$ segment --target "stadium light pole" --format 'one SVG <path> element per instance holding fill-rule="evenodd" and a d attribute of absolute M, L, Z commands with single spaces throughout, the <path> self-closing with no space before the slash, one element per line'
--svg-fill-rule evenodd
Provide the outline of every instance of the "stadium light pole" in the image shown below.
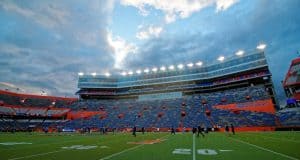
<path fill-rule="evenodd" d="M 243 50 L 239 50 L 235 53 L 237 56 L 241 56 L 244 55 L 245 51 Z"/>
<path fill-rule="evenodd" d="M 96 76 L 97 74 L 98 73 L 94 72 L 90 74 L 93 76 Z"/>
<path fill-rule="evenodd" d="M 161 72 L 162 71 L 165 71 L 167 69 L 165 68 L 167 67 L 164 66 L 160 67 Z"/>
<path fill-rule="evenodd" d="M 217 60 L 221 62 L 222 62 L 226 59 L 225 58 L 224 56 L 220 56 L 220 58 L 219 56 Z"/>
<path fill-rule="evenodd" d="M 178 64 L 180 65 L 177 65 L 178 70 L 179 69 L 183 69 L 184 65 L 182 64 Z"/>
<path fill-rule="evenodd" d="M 144 73 L 149 73 L 149 69 L 148 68 L 144 70 Z"/>
<path fill-rule="evenodd" d="M 128 73 L 129 75 L 133 75 L 133 71 L 129 71 Z"/>
<path fill-rule="evenodd" d="M 106 72 L 105 75 L 106 77 L 110 77 L 112 75 L 108 72 Z"/>
<path fill-rule="evenodd" d="M 266 44 L 262 43 L 261 43 L 255 48 L 259 50 L 263 50 L 268 46 Z"/>
<path fill-rule="evenodd" d="M 202 66 L 203 64 L 204 63 L 200 61 L 195 64 L 198 66 Z"/>
<path fill-rule="evenodd" d="M 127 74 L 127 72 L 123 71 L 121 74 L 121 75 L 126 76 Z"/>
<path fill-rule="evenodd" d="M 153 72 L 157 72 L 158 69 L 155 67 L 153 68 L 152 69 Z"/>
<path fill-rule="evenodd" d="M 137 70 L 136 72 L 137 74 L 141 74 L 141 70 Z"/>
<path fill-rule="evenodd" d="M 192 63 L 188 63 L 187 66 L 191 68 L 192 67 L 195 65 Z"/>
<path fill-rule="evenodd" d="M 174 70 L 175 69 L 174 65 L 170 65 L 169 68 L 170 70 Z"/>
<path fill-rule="evenodd" d="M 83 72 L 79 72 L 78 75 L 79 76 L 83 76 L 85 74 Z"/>

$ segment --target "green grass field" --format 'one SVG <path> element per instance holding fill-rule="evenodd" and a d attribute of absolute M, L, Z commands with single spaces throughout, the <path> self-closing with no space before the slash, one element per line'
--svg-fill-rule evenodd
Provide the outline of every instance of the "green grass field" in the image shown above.
<path fill-rule="evenodd" d="M 33 133 L 34 134 L 24 133 L 0 133 L 0 160 L 30 160 L 59 160 L 63 159 L 68 160 L 99 160 L 103 159 L 118 160 L 201 160 L 209 160 L 213 159 L 228 160 L 236 159 L 243 160 L 280 160 L 291 159 L 293 160 L 300 159 L 300 132 L 246 132 L 238 133 L 233 136 L 228 136 L 223 133 L 208 133 L 205 138 L 194 136 L 190 133 L 171 135 L 168 133 L 147 133 L 143 135 L 139 132 L 135 138 L 130 133 L 119 133 L 115 135 L 111 134 L 106 135 L 94 134 L 88 135 L 72 134 L 68 135 Z M 147 144 L 144 142 L 153 143 L 155 144 Z"/>

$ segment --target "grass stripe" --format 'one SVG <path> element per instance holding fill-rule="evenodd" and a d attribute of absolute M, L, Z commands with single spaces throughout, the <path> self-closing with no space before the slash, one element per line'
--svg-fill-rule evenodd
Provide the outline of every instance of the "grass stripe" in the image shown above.
<path fill-rule="evenodd" d="M 258 146 L 254 144 L 249 143 L 244 141 L 232 138 L 233 140 L 241 143 L 246 144 L 253 147 L 266 151 L 270 152 L 274 154 L 279 155 L 286 158 L 294 160 L 300 160 L 294 157 L 289 156 L 285 154 L 274 151 L 260 146 Z"/>

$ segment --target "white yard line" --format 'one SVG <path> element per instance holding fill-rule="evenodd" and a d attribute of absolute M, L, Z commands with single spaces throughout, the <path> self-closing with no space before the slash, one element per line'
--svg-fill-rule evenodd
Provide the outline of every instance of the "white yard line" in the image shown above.
<path fill-rule="evenodd" d="M 196 147 L 195 140 L 195 134 L 193 134 L 193 160 L 196 160 L 196 152 L 195 145 Z"/>
<path fill-rule="evenodd" d="M 139 144 L 141 145 L 138 145 L 134 147 L 126 149 L 116 153 L 110 155 L 103 158 L 98 159 L 100 160 L 104 160 L 109 159 L 113 157 L 117 156 L 124 153 L 138 148 L 144 146 L 144 144 Z M 167 134 L 166 136 L 164 136 L 158 139 L 162 139 L 168 136 Z"/>
<path fill-rule="evenodd" d="M 274 151 L 263 147 L 252 144 L 251 143 L 236 139 L 232 138 L 234 140 L 241 143 L 246 144 L 259 149 L 270 152 L 274 154 L 276 154 L 289 159 L 295 160 L 299 160 L 298 158 L 292 157 L 285 154 Z"/>
<path fill-rule="evenodd" d="M 8 159 L 9 160 L 15 160 L 29 158 L 34 157 L 41 156 L 54 153 L 65 151 L 66 150 L 57 150 L 55 151 L 49 152 L 36 154 L 32 155 L 31 155 L 20 157 Z"/>
<path fill-rule="evenodd" d="M 109 159 L 116 156 L 124 153 L 138 148 L 143 146 L 145 144 L 143 144 L 130 148 L 120 151 L 122 152 L 115 153 L 113 154 L 100 159 L 98 160 L 102 160 Z"/>

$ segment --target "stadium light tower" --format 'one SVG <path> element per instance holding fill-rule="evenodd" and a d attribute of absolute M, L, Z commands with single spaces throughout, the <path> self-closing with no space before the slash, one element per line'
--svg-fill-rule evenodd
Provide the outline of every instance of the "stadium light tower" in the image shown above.
<path fill-rule="evenodd" d="M 83 76 L 85 74 L 83 72 L 79 72 L 78 74 L 79 76 Z"/>
<path fill-rule="evenodd" d="M 187 66 L 191 68 L 192 67 L 195 65 L 192 63 L 188 63 Z"/>
<path fill-rule="evenodd" d="M 157 72 L 158 69 L 155 67 L 153 68 L 152 69 L 153 72 Z"/>
<path fill-rule="evenodd" d="M 107 77 L 111 76 L 112 75 L 108 72 L 106 72 L 105 75 Z"/>
<path fill-rule="evenodd" d="M 220 56 L 217 60 L 221 62 L 222 62 L 226 59 L 225 58 L 224 56 Z"/>
<path fill-rule="evenodd" d="M 128 74 L 131 75 L 133 74 L 133 71 L 129 71 Z"/>
<path fill-rule="evenodd" d="M 164 66 L 160 67 L 161 72 L 162 71 L 165 71 L 167 69 L 165 68 L 167 67 Z"/>
<path fill-rule="evenodd" d="M 179 64 L 178 66 L 177 64 L 177 68 L 182 69 L 183 69 L 184 65 L 183 64 Z"/>
<path fill-rule="evenodd" d="M 121 75 L 126 76 L 127 74 L 127 72 L 123 71 L 121 74 Z"/>
<path fill-rule="evenodd" d="M 235 53 L 237 56 L 241 56 L 245 53 L 244 50 L 239 50 Z"/>
<path fill-rule="evenodd" d="M 148 68 L 144 70 L 144 73 L 149 73 L 149 69 Z"/>
<path fill-rule="evenodd" d="M 169 68 L 170 70 L 174 70 L 175 69 L 174 65 L 173 65 L 169 66 Z"/>
<path fill-rule="evenodd" d="M 96 76 L 97 74 L 98 73 L 94 72 L 90 74 L 93 76 Z"/>
<path fill-rule="evenodd" d="M 195 64 L 198 66 L 202 66 L 203 64 L 204 63 L 200 61 Z"/>
<path fill-rule="evenodd" d="M 137 74 L 141 74 L 141 70 L 137 70 L 136 72 Z"/>
<path fill-rule="evenodd" d="M 255 48 L 259 50 L 264 50 L 265 49 L 267 45 L 263 43 L 260 44 Z"/>

